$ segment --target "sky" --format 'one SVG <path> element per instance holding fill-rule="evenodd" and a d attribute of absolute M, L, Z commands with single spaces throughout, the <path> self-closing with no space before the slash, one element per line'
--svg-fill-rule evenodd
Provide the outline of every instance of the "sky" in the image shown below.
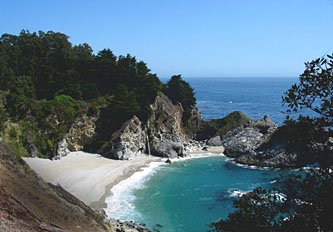
<path fill-rule="evenodd" d="M 96 0 L 92 1 L 82 0 L 1 0 L 0 17 L 0 34 L 6 33 L 18 35 L 23 28 L 31 32 L 46 31 L 62 32 L 70 37 L 70 41 L 73 45 L 88 43 L 96 53 L 105 48 L 110 48 L 116 56 L 130 54 L 147 63 L 152 73 L 156 73 L 160 78 L 166 78 L 179 73 L 184 77 L 296 77 L 304 71 L 304 63 L 333 52 L 333 0 L 202 0 Z"/>

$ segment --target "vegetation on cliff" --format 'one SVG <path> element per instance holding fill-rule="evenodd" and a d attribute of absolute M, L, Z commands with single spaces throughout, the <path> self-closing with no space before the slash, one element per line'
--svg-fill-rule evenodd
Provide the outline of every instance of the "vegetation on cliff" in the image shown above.
<path fill-rule="evenodd" d="M 150 106 L 156 97 L 158 92 L 164 90 L 174 102 L 180 102 L 184 109 L 184 123 L 191 113 L 191 107 L 195 106 L 195 100 L 192 87 L 178 76 L 173 76 L 166 86 L 159 80 L 156 74 L 152 74 L 146 64 L 130 55 L 116 57 L 110 49 L 105 49 L 94 55 L 90 46 L 86 43 L 73 46 L 69 41 L 69 37 L 64 34 L 50 31 L 46 32 L 31 33 L 23 30 L 19 35 L 3 34 L 0 39 L 0 129 L 1 137 L 7 137 L 6 128 L 13 128 L 13 123 L 17 125 L 14 146 L 21 147 L 36 146 L 38 151 L 37 155 L 47 157 L 53 157 L 58 143 L 78 116 L 85 114 L 96 115 L 100 110 L 102 119 L 97 122 L 99 128 L 98 137 L 92 147 L 99 146 L 110 139 L 111 134 L 120 128 L 123 123 L 136 115 L 142 122 L 146 122 L 152 112 Z"/>
<path fill-rule="evenodd" d="M 196 138 L 200 140 L 209 139 L 216 136 L 221 136 L 225 134 L 225 133 L 234 129 L 245 125 L 252 120 L 248 118 L 248 117 L 241 112 L 239 111 L 235 111 L 220 119 L 213 119 L 208 121 L 204 121 L 198 129 L 197 127 L 197 133 Z"/>
<path fill-rule="evenodd" d="M 176 75 L 171 77 L 171 78 L 167 83 L 164 90 L 165 93 L 171 101 L 175 104 L 179 101 L 182 105 L 184 110 L 182 121 L 186 124 L 187 120 L 191 117 L 192 110 L 195 106 L 196 104 L 196 100 L 194 96 L 194 91 L 192 87 L 185 81 L 181 79 L 181 75 Z"/>

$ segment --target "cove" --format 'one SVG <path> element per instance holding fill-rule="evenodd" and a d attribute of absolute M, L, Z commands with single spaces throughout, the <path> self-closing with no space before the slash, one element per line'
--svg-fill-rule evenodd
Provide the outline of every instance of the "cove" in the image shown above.
<path fill-rule="evenodd" d="M 210 229 L 209 224 L 221 218 L 226 218 L 229 213 L 233 211 L 232 203 L 241 195 L 259 186 L 266 188 L 274 187 L 275 179 L 284 171 L 269 169 L 260 169 L 242 166 L 234 163 L 228 158 L 221 155 L 219 156 L 206 158 L 188 159 L 174 162 L 171 164 L 155 164 L 153 168 L 148 168 L 131 181 L 125 182 L 123 186 L 115 190 L 114 195 L 107 199 L 108 207 L 106 211 L 109 217 L 113 217 L 123 220 L 129 220 L 139 223 L 145 224 L 149 229 L 157 231 L 170 231 L 174 232 L 191 231 L 206 231 Z M 115 202 L 121 205 L 114 205 Z"/>

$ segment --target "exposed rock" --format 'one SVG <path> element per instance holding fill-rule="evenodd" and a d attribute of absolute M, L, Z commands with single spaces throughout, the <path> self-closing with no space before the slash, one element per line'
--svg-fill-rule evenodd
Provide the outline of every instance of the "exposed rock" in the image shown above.
<path fill-rule="evenodd" d="M 153 148 L 152 153 L 157 156 L 164 157 L 168 157 L 173 158 L 184 155 L 184 148 L 183 143 L 179 143 L 171 141 L 164 141 L 159 144 L 156 142 Z"/>
<path fill-rule="evenodd" d="M 215 136 L 217 137 L 214 137 L 208 140 L 207 143 L 209 146 L 221 146 L 222 142 L 221 137 L 219 136 Z"/>
<path fill-rule="evenodd" d="M 203 125 L 204 121 L 202 118 L 201 113 L 196 107 L 193 107 L 191 112 L 191 116 L 190 117 L 186 122 L 185 130 L 186 132 L 189 136 L 192 139 L 197 137 L 198 128 L 199 128 Z"/>
<path fill-rule="evenodd" d="M 245 115 L 242 112 L 238 111 L 234 111 L 223 118 L 217 119 L 212 119 L 208 121 L 203 121 L 193 136 L 195 139 L 200 140 L 208 140 L 217 136 L 221 136 L 232 130 L 236 128 L 243 127 L 248 124 L 251 120 Z"/>
<path fill-rule="evenodd" d="M 152 231 L 146 228 L 142 225 L 138 225 L 132 222 L 128 222 L 128 221 L 123 222 L 116 220 L 111 219 L 110 224 L 114 229 L 114 231 L 119 232 L 148 232 Z"/>
<path fill-rule="evenodd" d="M 189 152 L 200 151 L 204 150 L 205 145 L 206 147 L 205 141 L 189 140 L 189 142 L 184 144 L 184 152 Z"/>
<path fill-rule="evenodd" d="M 182 125 L 182 116 L 184 111 L 180 103 L 173 105 L 171 101 L 163 94 L 159 93 L 154 102 L 151 106 L 153 112 L 151 116 L 148 120 L 149 135 L 150 141 L 151 151 L 153 155 L 164 157 L 169 157 L 184 156 L 184 144 L 188 142 L 188 138 L 186 134 Z"/>
<path fill-rule="evenodd" d="M 112 134 L 111 140 L 109 144 L 105 145 L 101 150 L 102 154 L 116 159 L 120 159 L 124 160 L 131 159 L 140 154 L 146 151 L 146 145 L 147 137 L 142 125 L 141 121 L 135 116 L 126 122 L 122 125 L 121 129 Z"/>
<path fill-rule="evenodd" d="M 225 154 L 231 157 L 238 157 L 244 154 L 254 151 L 264 143 L 269 137 L 277 129 L 277 125 L 272 122 L 267 115 L 263 118 L 265 119 L 251 121 L 246 125 L 244 127 L 240 127 L 230 131 L 219 139 L 215 138 L 209 141 L 209 144 L 216 146 L 225 146 Z"/>
<path fill-rule="evenodd" d="M 298 157 L 296 153 L 292 153 L 286 152 L 286 150 L 282 148 L 278 149 L 276 149 L 268 151 L 263 152 L 261 151 L 250 151 L 249 153 L 245 154 L 242 155 L 235 159 L 236 162 L 243 164 L 259 166 L 268 167 L 283 168 L 290 167 L 294 167 L 298 166 L 297 163 L 297 159 Z"/>
<path fill-rule="evenodd" d="M 38 150 L 34 143 L 34 138 L 32 134 L 28 133 L 26 135 L 26 142 L 25 147 L 28 152 L 31 156 L 32 157 L 37 157 Z"/>
<path fill-rule="evenodd" d="M 209 140 L 207 144 L 216 146 L 220 144 L 225 147 L 225 155 L 235 158 L 236 162 L 244 164 L 269 167 L 301 167 L 306 165 L 323 161 L 327 165 L 332 165 L 333 161 L 333 146 L 330 146 L 330 141 L 328 138 L 326 142 L 310 144 L 303 146 L 301 144 L 297 145 L 292 149 L 287 149 L 287 146 L 289 133 L 287 127 L 278 127 L 270 120 L 268 116 L 266 116 L 261 120 L 253 121 L 249 122 L 246 126 L 237 128 L 220 137 L 221 138 L 216 137 Z"/>
<path fill-rule="evenodd" d="M 81 115 L 83 116 L 78 117 L 72 125 L 69 131 L 59 143 L 58 143 L 56 159 L 63 156 L 66 156 L 69 152 L 82 150 L 84 145 L 89 142 L 90 142 L 92 138 L 95 134 L 95 130 L 96 126 L 95 123 L 98 119 L 98 115 L 96 116 L 88 116 L 85 114 Z"/>

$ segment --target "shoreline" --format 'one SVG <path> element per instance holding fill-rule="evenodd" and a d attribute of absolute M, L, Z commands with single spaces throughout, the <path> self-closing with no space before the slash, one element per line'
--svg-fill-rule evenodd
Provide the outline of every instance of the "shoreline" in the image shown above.
<path fill-rule="evenodd" d="M 23 157 L 24 161 L 45 181 L 54 185 L 59 185 L 89 206 L 98 211 L 102 211 L 107 207 L 106 198 L 112 195 L 112 188 L 121 182 L 129 178 L 136 173 L 141 171 L 152 162 L 164 162 L 169 158 L 164 158 L 142 154 L 137 156 L 133 159 L 129 160 L 116 160 L 104 157 L 98 154 L 87 153 L 80 151 L 76 152 L 72 152 L 58 160 L 52 160 L 40 158 L 33 158 Z M 223 149 L 210 147 L 206 150 L 195 149 L 186 153 L 184 157 L 170 159 L 174 162 L 181 161 L 182 159 L 203 158 L 214 156 L 223 153 Z"/>
<path fill-rule="evenodd" d="M 111 188 L 140 170 L 148 164 L 152 162 L 161 161 L 161 157 L 155 157 L 142 154 L 131 160 L 115 160 L 103 157 L 102 155 L 87 153 L 79 151 L 80 152 L 72 152 L 58 160 L 51 160 L 39 158 L 23 158 L 28 165 L 44 180 L 49 183 L 56 185 L 59 185 L 89 206 L 101 212 L 106 207 L 105 198 L 111 194 Z"/>

